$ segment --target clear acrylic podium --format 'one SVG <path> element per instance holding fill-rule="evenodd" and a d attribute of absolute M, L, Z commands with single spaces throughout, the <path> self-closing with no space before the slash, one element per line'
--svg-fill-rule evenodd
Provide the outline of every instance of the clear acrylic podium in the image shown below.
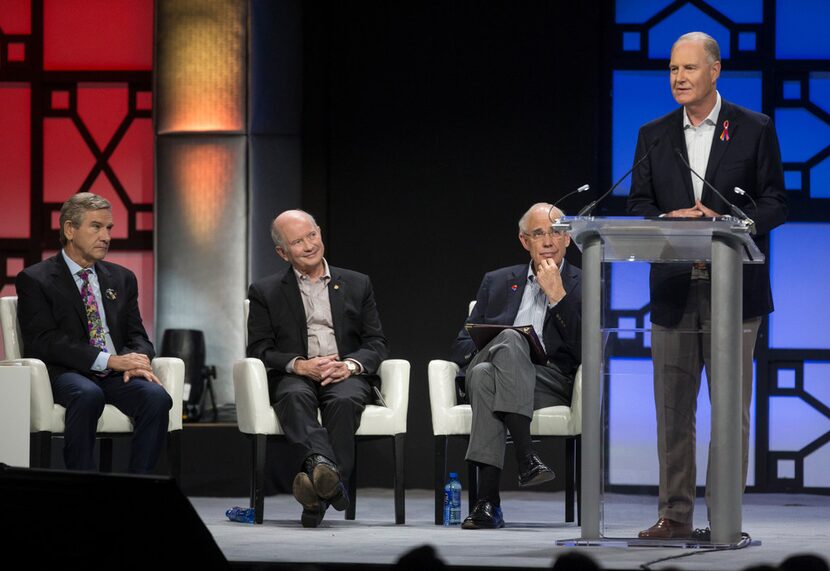
<path fill-rule="evenodd" d="M 711 377 L 712 435 L 711 544 L 734 545 L 741 541 L 742 521 L 741 383 L 733 380 L 741 378 L 742 310 L 742 264 L 761 264 L 765 259 L 750 236 L 748 226 L 731 217 L 696 219 L 651 219 L 624 217 L 564 217 L 553 225 L 554 229 L 567 230 L 582 253 L 582 372 L 583 384 L 581 484 L 581 545 L 602 541 L 602 450 L 601 401 L 603 355 L 602 336 L 602 263 L 622 261 L 660 263 L 704 261 L 711 262 Z"/>

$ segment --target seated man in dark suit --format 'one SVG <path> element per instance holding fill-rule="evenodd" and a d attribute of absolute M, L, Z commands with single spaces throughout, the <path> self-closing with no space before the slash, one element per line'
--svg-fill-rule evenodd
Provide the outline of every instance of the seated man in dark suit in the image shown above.
<path fill-rule="evenodd" d="M 452 360 L 466 370 L 466 387 L 473 413 L 471 433 L 466 459 L 477 464 L 479 471 L 479 499 L 461 526 L 466 529 L 498 528 L 504 525 L 500 504 L 499 483 L 506 447 L 506 429 L 512 437 L 519 469 L 519 485 L 530 486 L 553 480 L 554 474 L 532 448 L 530 425 L 534 409 L 570 404 L 575 374 L 581 361 L 581 303 L 580 270 L 568 264 L 563 258 L 571 239 L 567 234 L 551 229 L 551 218 L 561 217 L 563 213 L 549 204 L 539 203 L 533 205 L 519 220 L 519 240 L 531 257 L 531 263 L 499 269 L 486 274 L 479 289 L 475 306 L 466 323 L 509 325 L 532 325 L 545 350 L 547 364 L 533 364 L 529 344 L 524 337 L 512 330 L 504 330 L 479 352 L 464 327 L 452 346 Z"/>
<path fill-rule="evenodd" d="M 344 511 L 350 504 L 344 479 L 350 475 L 354 464 L 354 435 L 359 426 L 364 406 L 372 401 L 372 385 L 379 382 L 376 371 L 388 352 L 369 277 L 356 272 L 330 266 L 324 258 L 324 247 L 320 229 L 311 215 L 301 210 L 289 210 L 276 217 L 272 224 L 272 234 L 277 254 L 291 265 L 287 270 L 260 280 L 250 286 L 247 356 L 261 359 L 269 371 L 269 381 L 274 393 L 274 408 L 288 441 L 301 457 L 300 469 L 293 482 L 293 495 L 303 506 L 301 521 L 306 528 L 319 526 L 329 505 Z M 318 408 L 322 421 L 318 423 Z"/>
<path fill-rule="evenodd" d="M 57 255 L 24 269 L 17 277 L 18 317 L 22 332 L 24 356 L 44 361 L 48 369 L 55 402 L 66 408 L 64 456 L 66 468 L 76 470 L 95 470 L 93 453 L 97 423 L 106 403 L 112 404 L 135 421 L 129 470 L 135 473 L 147 473 L 153 470 L 166 437 L 172 400 L 150 368 L 154 350 L 146 334 L 138 308 L 137 280 L 134 274 L 124 267 L 103 261 L 110 244 L 113 219 L 111 205 L 106 199 L 90 193 L 78 193 L 64 203 L 60 213 L 60 241 L 63 248 Z"/>

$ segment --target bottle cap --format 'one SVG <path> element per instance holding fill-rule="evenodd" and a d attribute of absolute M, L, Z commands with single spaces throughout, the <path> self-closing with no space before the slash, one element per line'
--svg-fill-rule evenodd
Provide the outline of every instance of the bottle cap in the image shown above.
<path fill-rule="evenodd" d="M 449 474 L 450 478 L 457 478 L 458 476 L 456 472 L 450 472 Z"/>

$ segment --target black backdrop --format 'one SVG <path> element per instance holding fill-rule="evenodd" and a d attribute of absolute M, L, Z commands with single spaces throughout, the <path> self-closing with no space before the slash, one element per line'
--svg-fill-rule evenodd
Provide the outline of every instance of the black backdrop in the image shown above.
<path fill-rule="evenodd" d="M 367 273 L 372 277 L 384 327 L 390 341 L 392 357 L 408 359 L 412 365 L 407 445 L 407 487 L 431 488 L 432 442 L 426 367 L 430 359 L 445 358 L 485 270 L 528 260 L 517 238 L 517 218 L 535 201 L 552 201 L 586 182 L 597 191 L 601 179 L 599 141 L 602 32 L 600 9 L 591 2 L 376 2 L 303 2 L 303 206 L 315 214 L 323 229 L 329 262 Z M 359 485 L 389 486 L 392 478 L 384 464 L 369 467 L 361 461 Z M 450 467 L 462 470 L 463 447 L 450 451 Z M 561 205 L 572 212 L 591 197 L 582 195 Z M 568 258 L 579 265 L 579 255 L 573 246 Z M 359 457 L 366 458 L 370 450 L 359 448 Z"/>

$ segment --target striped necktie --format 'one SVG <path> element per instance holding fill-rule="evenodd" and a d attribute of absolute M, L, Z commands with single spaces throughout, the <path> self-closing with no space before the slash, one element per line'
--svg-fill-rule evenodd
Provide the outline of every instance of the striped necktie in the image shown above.
<path fill-rule="evenodd" d="M 89 281 L 90 269 L 83 269 L 78 274 L 83 282 L 80 292 L 84 302 L 88 325 L 89 343 L 105 352 L 107 351 L 105 334 L 98 304 Z"/>

